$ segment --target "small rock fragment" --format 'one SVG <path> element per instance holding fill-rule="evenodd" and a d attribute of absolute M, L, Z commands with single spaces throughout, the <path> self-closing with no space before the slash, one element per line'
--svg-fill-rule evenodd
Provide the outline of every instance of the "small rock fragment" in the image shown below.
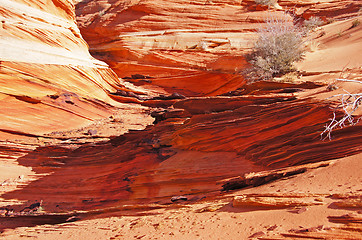
<path fill-rule="evenodd" d="M 172 99 L 183 99 L 187 98 L 183 95 L 179 93 L 175 92 L 176 93 L 172 93 L 170 97 Z"/>
<path fill-rule="evenodd" d="M 186 201 L 189 199 L 185 196 L 173 196 L 171 199 L 172 202 L 182 201 Z"/>
<path fill-rule="evenodd" d="M 250 236 L 248 237 L 251 238 L 256 238 L 264 236 L 266 234 L 262 231 L 258 231 L 260 232 L 257 232 L 253 234 Z"/>
<path fill-rule="evenodd" d="M 321 231 L 322 230 L 324 229 L 324 225 L 319 225 L 318 227 L 317 225 L 317 230 Z"/>
<path fill-rule="evenodd" d="M 302 207 L 295 212 L 298 214 L 300 214 L 307 211 L 307 208 L 306 207 Z"/>
<path fill-rule="evenodd" d="M 26 207 L 19 212 L 34 212 L 39 210 L 37 209 L 40 209 L 43 202 L 42 200 L 39 202 L 37 202 L 32 204 L 27 207 Z"/>
<path fill-rule="evenodd" d="M 158 149 L 158 158 L 162 160 L 165 160 L 171 157 L 177 153 L 176 151 L 170 148 L 160 148 L 162 149 Z"/>
<path fill-rule="evenodd" d="M 274 225 L 267 228 L 268 231 L 272 231 L 276 229 L 278 226 L 276 225 Z"/>
<path fill-rule="evenodd" d="M 96 134 L 97 134 L 97 130 L 96 130 L 91 129 L 87 131 L 88 136 L 89 135 L 93 135 L 92 136 Z"/>
<path fill-rule="evenodd" d="M 134 74 L 130 76 L 132 77 L 130 78 L 135 79 L 150 79 L 151 77 L 150 76 L 146 76 L 141 74 Z"/>

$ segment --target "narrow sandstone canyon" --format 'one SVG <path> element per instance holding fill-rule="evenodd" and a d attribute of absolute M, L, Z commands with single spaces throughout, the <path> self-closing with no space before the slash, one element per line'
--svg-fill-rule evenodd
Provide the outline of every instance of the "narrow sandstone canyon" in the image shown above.
<path fill-rule="evenodd" d="M 251 1 L 214 0 L 210 1 L 106 0 L 97 1 L 39 0 L 0 0 L 1 32 L 0 47 L 0 192 L 1 234 L 4 239 L 35 236 L 40 239 L 64 239 L 60 232 L 65 234 L 67 239 L 264 239 L 361 239 L 361 177 L 362 123 L 334 129 L 330 139 L 320 136 L 333 115 L 340 119 L 344 112 L 335 110 L 337 95 L 345 92 L 360 93 L 362 88 L 361 25 L 362 4 L 357 1 L 279 1 L 269 8 Z M 300 24 L 311 17 L 319 17 L 325 24 L 306 35 L 304 60 L 296 64 L 297 73 L 277 77 L 272 80 L 251 82 L 242 74 L 250 66 L 247 59 L 257 35 L 257 30 L 266 26 L 268 18 Z M 204 222 L 213 215 L 216 222 Z M 353 114 L 357 118 L 362 114 L 359 109 Z M 97 231 L 92 228 L 101 225 Z"/>

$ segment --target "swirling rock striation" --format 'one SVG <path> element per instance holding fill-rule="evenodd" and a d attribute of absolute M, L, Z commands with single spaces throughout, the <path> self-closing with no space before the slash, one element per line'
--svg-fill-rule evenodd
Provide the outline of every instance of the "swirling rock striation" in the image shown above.
<path fill-rule="evenodd" d="M 198 198 L 209 192 L 222 190 L 217 182 L 223 179 L 242 175 L 249 172 L 255 172 L 339 158 L 360 152 L 361 126 L 346 128 L 335 132 L 334 141 L 321 141 L 318 130 L 322 128 L 331 113 L 327 105 L 321 105 L 317 102 L 288 99 L 250 98 L 244 101 L 238 97 L 227 97 L 215 99 L 220 103 L 228 101 L 237 100 L 227 111 L 212 109 L 207 113 L 193 110 L 196 103 L 189 107 L 186 100 L 179 101 L 176 105 L 185 111 L 193 113 L 191 118 L 173 116 L 143 131 L 134 131 L 115 138 L 109 142 L 95 145 L 87 145 L 73 150 L 62 147 L 41 147 L 18 160 L 21 165 L 31 167 L 38 174 L 48 174 L 20 189 L 3 195 L 3 198 L 35 201 L 40 199 L 44 200 L 44 209 L 50 212 L 66 212 L 72 210 L 87 210 L 139 203 L 164 203 L 174 195 L 189 195 Z"/>
<path fill-rule="evenodd" d="M 15 190 L 2 194 L 4 200 L 26 201 L 23 206 L 10 205 L 16 212 L 41 199 L 45 213 L 68 213 L 77 210 L 86 211 L 115 208 L 127 204 L 153 203 L 168 204 L 173 196 L 184 196 L 188 199 L 200 199 L 209 194 L 219 194 L 222 187 L 216 183 L 222 180 L 252 172 L 267 171 L 286 167 L 339 158 L 361 152 L 361 123 L 333 132 L 333 141 L 321 141 L 320 134 L 332 113 L 328 103 L 312 98 L 313 93 L 326 91 L 322 84 L 306 83 L 300 84 L 265 82 L 248 85 L 238 72 L 248 65 L 243 55 L 250 50 L 249 40 L 255 37 L 254 30 L 263 25 L 266 16 L 293 20 L 280 11 L 265 12 L 252 1 L 167 1 L 101 1 L 77 1 L 77 18 L 82 34 L 90 46 L 91 53 L 99 59 L 107 62 L 114 72 L 104 63 L 92 57 L 75 24 L 74 5 L 69 1 L 35 1 L 19 2 L 2 0 L 0 7 L 4 37 L 0 40 L 7 47 L 1 50 L 0 89 L 1 138 L 6 139 L 23 138 L 60 140 L 55 144 L 35 143 L 29 146 L 1 146 L 0 150 L 2 155 L 32 169 L 34 179 Z M 154 124 L 141 131 L 120 131 L 99 143 L 84 143 L 65 130 L 85 131 L 82 127 L 106 118 L 108 123 L 118 122 L 128 128 L 142 129 L 154 120 L 140 111 L 145 109 L 155 118 Z M 99 136 L 97 130 L 89 129 L 86 134 L 92 139 Z M 309 2 L 296 6 L 323 9 Z M 354 6 L 348 16 L 354 16 L 357 3 L 350 3 Z M 133 111 L 128 123 L 125 114 Z M 121 117 L 115 119 L 114 112 L 120 112 Z M 280 2 L 280 6 L 287 7 L 288 3 Z"/>
<path fill-rule="evenodd" d="M 1 30 L 0 48 L 0 116 L 1 120 L 0 129 L 1 139 L 13 139 L 20 136 L 42 136 L 47 133 L 83 127 L 92 123 L 96 120 L 111 116 L 117 108 L 132 109 L 132 107 L 119 103 L 111 99 L 108 94 L 123 88 L 114 72 L 105 63 L 95 59 L 88 53 L 88 46 L 81 36 L 75 21 L 74 4 L 70 1 L 17 1 L 3 0 L 0 4 Z"/>
<path fill-rule="evenodd" d="M 251 47 L 251 41 L 255 35 L 254 30 L 264 22 L 265 14 L 248 10 L 247 3 L 236 1 L 167 1 L 167 4 L 163 1 L 89 1 L 87 2 L 79 2 L 76 6 L 77 19 L 83 36 L 89 44 L 91 53 L 98 58 L 106 61 L 117 74 L 123 78 L 139 73 L 151 77 L 147 82 L 131 81 L 146 86 L 157 86 L 169 92 L 180 92 L 189 96 L 213 96 L 237 89 L 244 84 L 244 79 L 239 75 L 234 73 L 241 70 L 247 64 L 243 55 Z M 269 14 L 279 19 L 285 15 L 280 12 L 274 12 Z"/>

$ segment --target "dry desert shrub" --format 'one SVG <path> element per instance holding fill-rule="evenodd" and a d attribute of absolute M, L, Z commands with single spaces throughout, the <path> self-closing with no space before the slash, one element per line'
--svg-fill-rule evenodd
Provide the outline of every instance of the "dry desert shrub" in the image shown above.
<path fill-rule="evenodd" d="M 282 76 L 280 80 L 281 82 L 285 82 L 294 83 L 298 81 L 300 77 L 297 72 L 292 72 L 288 73 Z"/>
<path fill-rule="evenodd" d="M 320 26 L 324 24 L 324 22 L 318 17 L 313 16 L 307 20 L 304 21 L 303 25 L 306 29 L 307 31 L 311 31 Z"/>
<path fill-rule="evenodd" d="M 316 40 L 310 40 L 306 42 L 306 44 L 305 48 L 307 51 L 314 52 L 318 50 L 320 46 L 320 42 L 319 42 Z"/>
<path fill-rule="evenodd" d="M 295 26 L 291 22 L 286 19 L 270 19 L 266 21 L 266 28 L 258 29 L 258 38 L 254 46 L 252 54 L 249 57 L 249 61 L 253 67 L 246 72 L 246 77 L 251 81 L 270 79 L 270 78 L 288 73 L 294 71 L 293 63 L 302 59 L 304 54 L 303 45 L 303 39 L 304 31 Z"/>
<path fill-rule="evenodd" d="M 359 19 L 355 19 L 352 23 L 352 24 L 351 28 L 358 27 L 356 26 L 360 25 L 360 20 Z"/>
<path fill-rule="evenodd" d="M 277 0 L 254 0 L 257 5 L 272 6 L 274 6 L 276 4 Z"/>

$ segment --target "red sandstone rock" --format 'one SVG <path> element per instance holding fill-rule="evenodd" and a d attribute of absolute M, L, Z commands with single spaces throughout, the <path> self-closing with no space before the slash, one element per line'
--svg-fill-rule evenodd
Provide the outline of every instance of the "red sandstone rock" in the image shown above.
<path fill-rule="evenodd" d="M 332 114 L 328 104 L 314 98 L 321 84 L 258 83 L 247 87 L 239 72 L 246 66 L 243 54 L 250 50 L 250 43 L 254 36 L 253 31 L 265 21 L 265 16 L 283 17 L 284 13 L 272 10 L 270 14 L 256 9 L 254 1 L 173 1 L 166 5 L 164 1 L 83 1 L 77 3 L 77 15 L 82 33 L 89 44 L 91 53 L 98 58 L 107 62 L 118 76 L 103 63 L 92 58 L 74 23 L 73 4 L 67 1 L 30 1 L 28 6 L 9 1 L 0 8 L 3 20 L 1 25 L 5 37 L 0 42 L 8 46 L 1 57 L 0 82 L 1 138 L 47 138 L 62 141 L 60 145 L 35 144 L 31 145 L 0 145 L 1 160 L 14 161 L 33 170 L 33 181 L 2 195 L 5 200 L 36 201 L 42 199 L 46 215 L 37 223 L 59 223 L 50 216 L 55 213 L 83 210 L 90 215 L 127 209 L 127 204 L 133 204 L 129 209 L 149 208 L 139 203 L 161 202 L 175 195 L 195 195 L 221 191 L 218 181 L 252 172 L 268 171 L 285 167 L 343 157 L 361 152 L 361 124 L 335 131 L 333 141 L 320 141 L 319 133 Z M 117 132 L 117 137 L 97 144 L 84 142 L 63 130 L 75 129 L 88 133 L 83 127 L 111 115 L 115 122 L 124 121 L 125 130 Z M 347 1 L 353 7 L 345 9 L 336 0 L 318 5 L 309 1 L 296 4 L 298 14 L 307 17 L 318 9 L 320 15 L 338 17 L 354 16 L 360 3 Z M 340 40 L 330 31 L 320 37 L 328 50 L 346 43 L 349 54 L 357 46 L 360 28 L 349 29 L 350 21 L 343 21 L 335 25 L 343 27 L 345 36 Z M 120 135 L 133 126 L 124 115 L 116 119 L 112 114 L 118 110 L 126 116 L 125 108 L 134 110 L 130 121 L 141 129 L 152 120 L 139 112 L 139 105 L 120 104 L 129 103 L 162 108 L 157 124 L 144 130 Z M 332 77 L 327 69 L 343 61 L 325 57 L 325 64 L 316 64 L 308 55 L 303 70 L 314 81 L 322 76 Z M 67 214 L 58 214 L 61 223 L 74 216 Z M 182 94 L 187 98 L 170 98 L 174 92 Z M 280 2 L 281 7 L 288 7 L 291 2 Z M 358 62 L 359 57 L 353 57 L 353 63 Z M 359 206 L 352 202 L 348 206 Z M 338 9 L 332 11 L 330 5 Z M 305 89 L 315 89 L 305 93 Z M 21 210 L 21 206 L 12 206 Z M 334 73 L 341 73 L 333 68 Z M 46 134 L 53 131 L 60 133 Z"/>
<path fill-rule="evenodd" d="M 13 138 L 8 134 L 39 136 L 56 131 L 63 131 L 83 127 L 90 124 L 96 120 L 110 116 L 120 107 L 126 106 L 113 101 L 107 94 L 114 92 L 123 87 L 114 72 L 104 63 L 93 58 L 88 51 L 88 45 L 82 38 L 75 21 L 74 6 L 71 1 L 47 1 L 30 1 L 26 3 L 19 1 L 5 1 L 0 4 L 0 14 L 2 21 L 2 27 L 0 43 L 1 47 L 0 92 L 0 135 L 2 140 Z"/>
<path fill-rule="evenodd" d="M 149 82 L 143 82 L 138 84 L 159 86 L 169 92 L 179 92 L 185 95 L 192 96 L 219 95 L 238 88 L 244 85 L 244 79 L 237 73 L 247 65 L 242 53 L 250 49 L 254 35 L 252 31 L 261 26 L 267 15 L 263 12 L 248 11 L 248 7 L 256 4 L 251 1 L 215 1 L 211 2 L 203 1 L 167 1 L 157 1 L 127 2 L 121 1 L 115 2 L 101 1 L 91 2 L 81 2 L 76 5 L 77 19 L 83 36 L 90 45 L 90 50 L 93 55 L 107 62 L 120 77 L 128 77 L 135 74 L 147 75 L 152 77 Z M 277 18 L 283 17 L 283 12 L 272 12 L 268 14 Z"/>

